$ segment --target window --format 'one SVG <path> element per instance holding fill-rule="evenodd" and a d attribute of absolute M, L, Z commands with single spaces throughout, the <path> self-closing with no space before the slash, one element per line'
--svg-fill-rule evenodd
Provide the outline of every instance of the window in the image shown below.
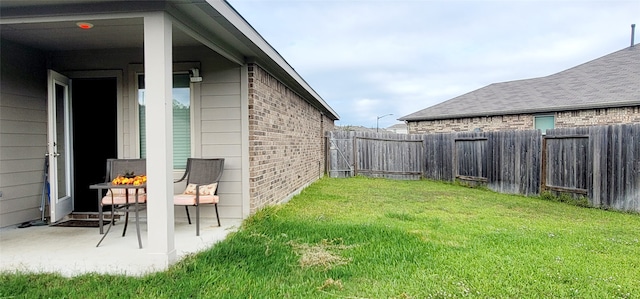
<path fill-rule="evenodd" d="M 534 116 L 534 127 L 535 129 L 539 129 L 541 130 L 543 135 L 546 134 L 546 130 L 549 129 L 553 129 L 555 126 L 555 117 L 552 115 L 542 115 L 538 116 Z"/>
<path fill-rule="evenodd" d="M 186 169 L 186 159 L 191 156 L 190 121 L 190 81 L 189 74 L 173 74 L 173 151 L 174 169 Z M 138 75 L 138 90 L 140 141 L 140 154 L 141 158 L 146 158 L 146 127 L 145 122 L 146 118 L 145 109 L 145 96 L 144 75 Z"/>

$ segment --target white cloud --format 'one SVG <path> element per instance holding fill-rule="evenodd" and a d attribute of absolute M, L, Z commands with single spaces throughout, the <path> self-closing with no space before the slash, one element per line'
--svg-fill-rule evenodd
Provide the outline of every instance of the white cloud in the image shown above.
<path fill-rule="evenodd" d="M 260 1 L 228 0 L 254 27 L 341 116 L 341 124 L 375 126 L 377 116 L 393 113 L 393 117 L 380 118 L 380 124 L 391 125 L 400 117 L 492 83 L 546 76 L 589 61 L 621 49 L 629 45 L 631 23 L 640 23 L 640 1 L 600 1 L 596 0 L 524 1 L 350 0 L 345 1 L 315 0 L 264 0 Z"/>

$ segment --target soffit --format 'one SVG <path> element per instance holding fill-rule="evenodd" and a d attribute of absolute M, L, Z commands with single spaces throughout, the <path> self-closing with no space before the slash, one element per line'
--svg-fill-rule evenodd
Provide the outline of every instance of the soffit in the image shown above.
<path fill-rule="evenodd" d="M 144 44 L 144 14 L 156 11 L 166 11 L 175 18 L 173 34 L 173 47 L 180 47 L 206 45 L 236 63 L 256 62 L 278 77 L 305 98 L 316 99 L 309 101 L 333 119 L 338 119 L 337 114 L 253 28 L 225 1 L 193 0 L 141 1 L 61 0 L 0 0 L 0 36 L 4 39 L 29 46 L 46 52 L 128 48 L 142 48 Z M 77 27 L 78 20 L 93 23 L 93 28 L 84 30 Z"/>

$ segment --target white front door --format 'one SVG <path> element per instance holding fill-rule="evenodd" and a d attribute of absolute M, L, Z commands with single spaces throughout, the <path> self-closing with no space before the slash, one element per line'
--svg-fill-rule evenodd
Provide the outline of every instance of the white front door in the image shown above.
<path fill-rule="evenodd" d="M 48 70 L 48 136 L 47 157 L 49 160 L 49 175 L 50 189 L 49 193 L 50 213 L 50 223 L 56 222 L 73 211 L 73 200 L 71 196 L 71 174 L 70 117 L 70 80 L 66 77 L 54 71 Z"/>

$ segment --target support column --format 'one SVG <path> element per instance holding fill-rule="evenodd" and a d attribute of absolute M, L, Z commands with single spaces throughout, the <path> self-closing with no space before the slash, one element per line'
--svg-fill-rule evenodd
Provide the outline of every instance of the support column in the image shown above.
<path fill-rule="evenodd" d="M 147 146 L 146 151 L 148 184 L 147 185 L 147 218 L 148 240 L 146 246 L 149 253 L 157 266 L 166 268 L 176 261 L 176 254 L 174 232 L 173 185 L 172 173 L 173 169 L 173 143 L 172 88 L 172 22 L 165 12 L 144 16 L 144 56 L 146 123 L 146 134 Z"/>

